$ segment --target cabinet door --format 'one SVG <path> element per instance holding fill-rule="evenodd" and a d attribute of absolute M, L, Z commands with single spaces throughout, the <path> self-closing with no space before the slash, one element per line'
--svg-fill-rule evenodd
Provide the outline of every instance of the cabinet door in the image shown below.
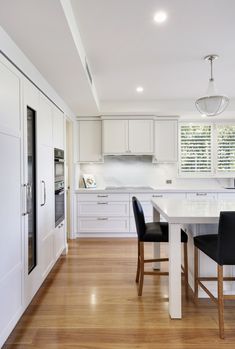
<path fill-rule="evenodd" d="M 129 151 L 134 154 L 153 154 L 153 120 L 129 120 Z"/>
<path fill-rule="evenodd" d="M 119 154 L 128 153 L 128 120 L 104 120 L 103 123 L 103 153 L 106 154 Z"/>
<path fill-rule="evenodd" d="M 155 121 L 155 148 L 154 152 L 155 158 L 154 160 L 157 162 L 176 162 L 177 160 L 178 138 L 178 124 L 177 120 L 158 120 L 160 121 Z"/>
<path fill-rule="evenodd" d="M 39 116 L 37 120 L 37 127 L 38 139 L 40 140 L 40 144 L 41 144 L 52 147 L 53 145 L 53 106 L 51 102 L 45 97 L 42 95 L 40 95 L 40 111 Z"/>
<path fill-rule="evenodd" d="M 23 208 L 21 206 L 21 180 L 22 156 L 21 147 L 22 141 L 20 132 L 21 118 L 20 110 L 21 100 L 21 95 L 20 80 L 19 76 L 12 71 L 10 65 L 4 62 L 6 60 L 1 58 L 0 63 L 0 145 L 1 170 L 0 191 L 1 195 L 0 212 L 1 229 L 0 240 L 1 251 L 0 258 L 0 307 L 1 311 L 0 316 L 0 348 L 2 346 L 7 337 L 13 329 L 21 314 L 23 309 L 23 299 L 22 295 L 23 287 L 23 233 L 21 224 L 22 222 L 21 216 Z"/>
<path fill-rule="evenodd" d="M 64 115 L 59 109 L 54 106 L 53 109 L 53 144 L 54 148 L 62 149 L 63 151 L 64 147 Z"/>
<path fill-rule="evenodd" d="M 53 264 L 54 253 L 53 248 L 53 238 L 55 223 L 54 198 L 54 157 L 53 148 L 38 144 L 38 190 L 38 227 L 40 256 L 41 264 L 41 268 L 42 278 L 44 278 L 50 270 Z"/>
<path fill-rule="evenodd" d="M 64 221 L 56 227 L 54 231 L 54 259 L 57 260 L 61 254 L 65 247 L 65 243 L 66 239 L 65 234 L 65 228 Z"/>
<path fill-rule="evenodd" d="M 98 162 L 102 161 L 102 151 L 101 128 L 101 121 L 96 120 L 98 121 L 79 121 L 78 129 L 79 135 L 78 134 L 79 140 L 79 159 L 77 159 L 81 162 Z"/>

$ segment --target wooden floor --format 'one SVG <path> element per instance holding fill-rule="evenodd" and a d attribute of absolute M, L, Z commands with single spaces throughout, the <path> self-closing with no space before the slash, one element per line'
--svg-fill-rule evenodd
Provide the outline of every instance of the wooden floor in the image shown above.
<path fill-rule="evenodd" d="M 192 300 L 186 301 L 183 294 L 183 320 L 170 320 L 168 315 L 167 276 L 158 277 L 146 276 L 144 286 L 142 298 L 138 297 L 135 283 L 136 259 L 136 241 L 132 239 L 83 239 L 70 242 L 68 256 L 60 259 L 42 286 L 6 343 L 4 349 L 16 348 L 23 349 L 68 349 L 78 348 L 87 349 L 173 349 L 188 348 L 235 349 L 235 302 L 228 302 L 225 311 L 225 318 L 226 340 L 220 340 L 218 336 L 218 329 L 217 312 L 214 304 L 207 300 L 200 300 L 196 307 Z"/>

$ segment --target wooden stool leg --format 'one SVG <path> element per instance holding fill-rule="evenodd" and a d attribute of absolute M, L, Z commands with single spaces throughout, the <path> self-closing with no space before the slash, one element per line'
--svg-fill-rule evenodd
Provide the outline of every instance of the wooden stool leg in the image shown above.
<path fill-rule="evenodd" d="M 219 265 L 218 266 L 218 306 L 219 324 L 219 330 L 220 338 L 223 339 L 224 339 L 224 308 L 223 289 L 223 266 Z"/>
<path fill-rule="evenodd" d="M 136 283 L 140 282 L 139 281 L 140 267 L 140 242 L 138 238 L 138 253 L 137 266 L 136 279 Z"/>
<path fill-rule="evenodd" d="M 194 246 L 194 301 L 196 304 L 198 297 L 198 250 L 196 246 Z"/>
<path fill-rule="evenodd" d="M 140 244 L 140 278 L 138 292 L 138 296 L 142 296 L 143 285 L 144 277 L 144 242 L 141 241 Z"/>
<path fill-rule="evenodd" d="M 185 294 L 187 300 L 188 298 L 188 256 L 187 243 L 184 243 L 184 274 L 185 290 Z"/>

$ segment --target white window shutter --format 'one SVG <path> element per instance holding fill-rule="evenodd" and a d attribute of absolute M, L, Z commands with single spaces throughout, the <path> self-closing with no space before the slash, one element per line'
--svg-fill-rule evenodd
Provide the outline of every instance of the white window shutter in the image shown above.
<path fill-rule="evenodd" d="M 213 169 L 212 168 L 212 124 L 194 124 L 188 123 L 186 124 L 180 124 L 180 163 L 179 170 L 182 175 L 193 174 L 203 174 L 208 175 L 212 174 Z"/>
<path fill-rule="evenodd" d="M 218 124 L 217 127 L 217 172 L 222 173 L 227 172 L 227 173 L 231 172 L 235 172 L 235 125 L 227 124 Z"/>

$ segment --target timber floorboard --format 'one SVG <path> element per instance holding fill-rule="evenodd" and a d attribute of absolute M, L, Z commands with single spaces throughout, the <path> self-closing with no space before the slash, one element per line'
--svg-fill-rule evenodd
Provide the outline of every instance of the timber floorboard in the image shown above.
<path fill-rule="evenodd" d="M 235 302 L 231 301 L 225 302 L 225 340 L 220 340 L 218 332 L 218 319 L 216 306 L 209 300 L 205 299 L 201 300 L 195 306 L 191 292 L 188 301 L 184 296 L 184 288 L 182 282 L 183 320 L 170 320 L 168 313 L 168 276 L 145 276 L 142 298 L 138 296 L 135 282 L 137 247 L 137 241 L 133 239 L 107 239 L 82 239 L 69 241 L 69 254 L 60 258 L 37 293 L 3 347 L 5 349 L 142 349 L 224 349 L 235 349 Z M 152 251 L 151 243 L 146 255 L 151 258 Z"/>

